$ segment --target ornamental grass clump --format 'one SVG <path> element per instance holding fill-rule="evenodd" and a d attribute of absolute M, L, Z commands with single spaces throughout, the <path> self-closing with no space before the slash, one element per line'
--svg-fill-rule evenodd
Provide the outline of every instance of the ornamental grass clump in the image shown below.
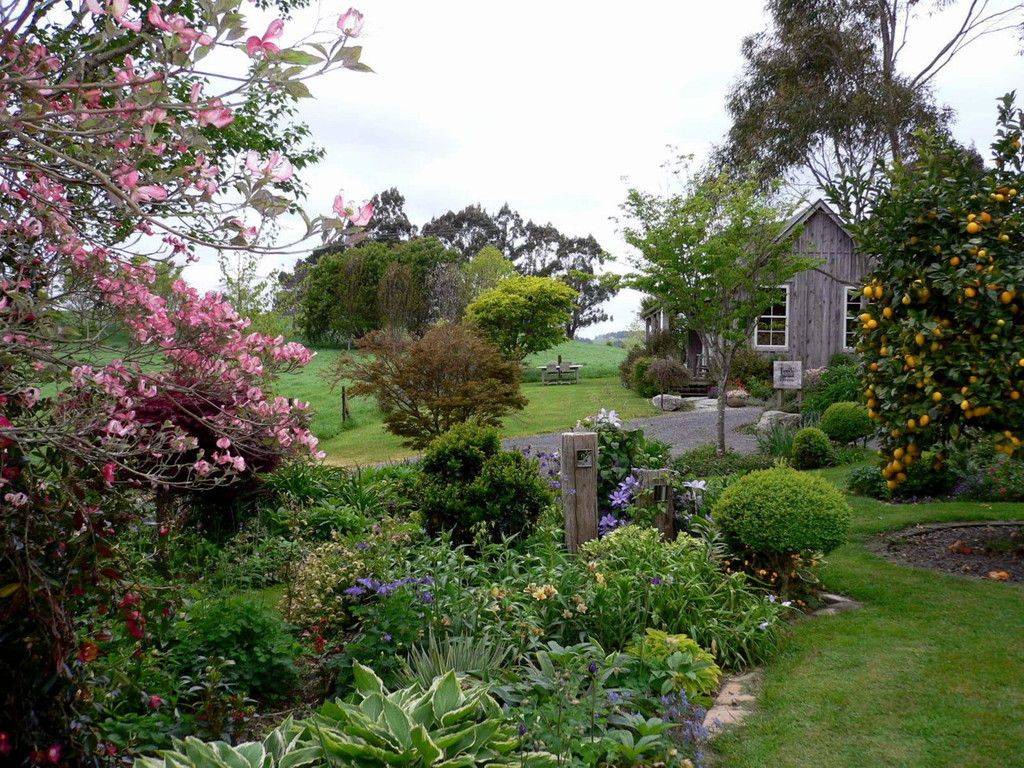
<path fill-rule="evenodd" d="M 850 509 L 842 493 L 825 480 L 784 467 L 752 473 L 740 479 L 724 491 L 713 509 L 712 516 L 737 554 L 750 558 L 757 570 L 769 569 L 771 578 L 777 575 L 778 590 L 784 594 L 793 575 L 792 571 L 803 555 L 827 554 L 845 542 L 850 522 Z"/>

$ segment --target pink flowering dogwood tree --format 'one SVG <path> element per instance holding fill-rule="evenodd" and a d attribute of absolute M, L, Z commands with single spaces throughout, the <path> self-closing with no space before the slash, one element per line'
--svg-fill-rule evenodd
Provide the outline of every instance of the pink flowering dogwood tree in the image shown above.
<path fill-rule="evenodd" d="M 332 217 L 309 217 L 300 210 L 291 161 L 280 152 L 227 152 L 221 137 L 256 92 L 305 98 L 309 79 L 337 69 L 366 70 L 354 41 L 363 19 L 357 10 L 340 11 L 333 33 L 298 36 L 277 18 L 260 34 L 247 34 L 244 14 L 236 2 L 199 3 L 186 15 L 127 0 L 87 0 L 78 8 L 53 0 L 0 3 L 0 349 L 0 532 L 4 537 L 0 567 L 0 619 L 30 616 L 57 671 L 70 675 L 69 658 L 80 642 L 69 605 L 89 593 L 124 596 L 127 577 L 113 545 L 120 528 L 141 513 L 127 499 L 155 491 L 200 491 L 238 482 L 289 459 L 318 455 L 306 405 L 272 393 L 274 377 L 308 363 L 313 354 L 301 345 L 259 334 L 217 293 L 201 293 L 180 279 L 159 291 L 160 268 L 188 262 L 204 249 L 274 252 L 297 245 L 277 241 L 275 219 L 286 213 L 302 216 L 305 238 L 355 239 L 373 210 L 335 198 Z M 145 640 L 144 606 L 132 604 L 131 635 Z"/>

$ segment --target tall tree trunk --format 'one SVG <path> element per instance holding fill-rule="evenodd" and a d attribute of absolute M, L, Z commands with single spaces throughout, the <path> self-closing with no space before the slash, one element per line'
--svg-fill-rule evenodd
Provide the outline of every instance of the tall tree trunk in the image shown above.
<path fill-rule="evenodd" d="M 719 388 L 717 410 L 717 449 L 719 454 L 724 454 L 726 450 L 725 433 L 725 418 L 727 395 L 728 372 L 723 364 L 723 372 L 719 378 Z"/>

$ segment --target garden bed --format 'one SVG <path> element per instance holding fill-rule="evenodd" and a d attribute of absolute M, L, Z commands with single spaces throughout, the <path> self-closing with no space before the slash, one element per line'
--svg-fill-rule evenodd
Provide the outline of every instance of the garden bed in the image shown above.
<path fill-rule="evenodd" d="M 995 521 L 982 523 L 948 523 L 916 526 L 880 537 L 875 550 L 892 560 L 908 565 L 998 581 L 1024 582 L 1024 521 Z"/>

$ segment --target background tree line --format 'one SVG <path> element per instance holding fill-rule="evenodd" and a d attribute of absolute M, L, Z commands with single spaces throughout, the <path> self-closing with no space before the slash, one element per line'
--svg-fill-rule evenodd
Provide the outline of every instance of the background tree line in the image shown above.
<path fill-rule="evenodd" d="M 280 289 L 275 303 L 278 310 L 292 315 L 309 342 L 316 344 L 342 344 L 378 328 L 396 328 L 419 334 L 438 321 L 457 321 L 472 300 L 509 276 L 551 277 L 576 291 L 571 313 L 563 327 L 570 339 L 582 328 L 611 318 L 601 306 L 619 290 L 619 277 L 612 274 L 598 274 L 597 269 L 611 259 L 593 236 L 569 237 L 549 224 L 541 225 L 525 219 L 506 204 L 493 215 L 478 204 L 441 214 L 418 229 L 404 212 L 405 198 L 394 187 L 374 196 L 375 215 L 360 242 L 318 249 L 279 277 Z"/>

